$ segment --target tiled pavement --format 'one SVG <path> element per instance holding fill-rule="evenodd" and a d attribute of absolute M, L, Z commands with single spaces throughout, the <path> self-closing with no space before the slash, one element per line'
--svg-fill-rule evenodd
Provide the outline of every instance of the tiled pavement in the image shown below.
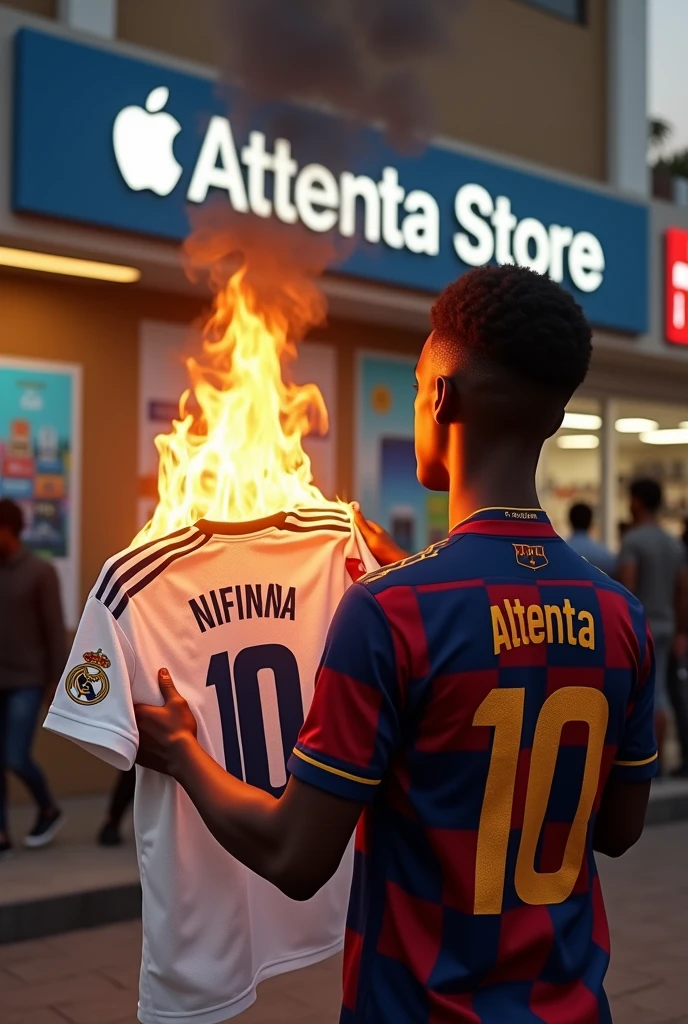
<path fill-rule="evenodd" d="M 612 929 L 613 955 L 608 987 L 613 1003 L 615 1024 L 688 1024 L 688 822 L 648 829 L 640 844 L 624 859 L 614 862 L 599 858 Z M 128 923 L 13 945 L 0 946 L 0 1020 L 5 1024 L 134 1024 L 140 935 L 138 923 Z M 340 966 L 338 957 L 325 963 L 266 982 L 260 987 L 258 1003 L 238 1019 L 244 1024 L 336 1024 Z"/>

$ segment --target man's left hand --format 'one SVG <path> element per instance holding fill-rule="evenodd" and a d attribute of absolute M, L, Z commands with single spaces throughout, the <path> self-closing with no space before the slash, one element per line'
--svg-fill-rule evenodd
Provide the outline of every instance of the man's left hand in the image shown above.
<path fill-rule="evenodd" d="M 134 710 L 139 733 L 139 745 L 136 763 L 142 766 L 173 777 L 177 775 L 182 751 L 195 741 L 197 730 L 197 723 L 186 701 L 177 690 L 167 669 L 159 669 L 158 681 L 164 702 L 163 706 L 135 705 Z"/>

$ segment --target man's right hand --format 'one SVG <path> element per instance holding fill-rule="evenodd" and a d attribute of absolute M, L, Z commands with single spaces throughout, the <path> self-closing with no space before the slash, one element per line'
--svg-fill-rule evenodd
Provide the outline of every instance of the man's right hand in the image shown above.
<path fill-rule="evenodd" d="M 408 557 L 408 553 L 399 547 L 388 533 L 377 523 L 367 520 L 363 515 L 357 503 L 353 503 L 354 516 L 355 524 L 359 530 L 368 548 L 381 566 L 386 566 Z"/>

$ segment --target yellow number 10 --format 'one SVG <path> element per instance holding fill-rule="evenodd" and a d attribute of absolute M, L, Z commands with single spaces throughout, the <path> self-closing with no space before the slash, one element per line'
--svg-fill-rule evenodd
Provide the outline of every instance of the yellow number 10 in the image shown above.
<path fill-rule="evenodd" d="M 601 691 L 593 688 L 572 686 L 558 689 L 544 703 L 537 722 L 532 749 L 523 824 L 515 874 L 515 891 L 524 903 L 537 905 L 561 903 L 571 895 L 581 868 L 585 850 L 588 825 L 598 786 L 609 711 L 607 700 Z M 476 712 L 472 725 L 494 727 L 493 746 L 480 821 L 477 847 L 474 913 L 480 915 L 501 913 L 514 792 L 524 714 L 525 688 L 499 688 L 491 691 Z M 588 723 L 589 733 L 581 793 L 567 842 L 562 864 L 558 871 L 546 873 L 535 871 L 535 855 L 550 796 L 563 726 L 572 720 Z"/>

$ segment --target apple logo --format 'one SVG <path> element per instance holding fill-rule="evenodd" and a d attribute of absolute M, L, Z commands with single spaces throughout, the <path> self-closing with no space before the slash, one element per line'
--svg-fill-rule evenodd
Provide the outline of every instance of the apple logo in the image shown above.
<path fill-rule="evenodd" d="M 152 90 L 147 97 L 144 108 L 132 105 L 122 109 L 116 117 L 113 128 L 113 146 L 118 167 L 127 185 L 133 190 L 149 189 L 161 196 L 167 196 L 175 187 L 182 172 L 182 167 L 175 158 L 173 151 L 173 142 L 182 127 L 172 115 L 162 111 L 169 97 L 169 89 L 163 85 Z"/>

